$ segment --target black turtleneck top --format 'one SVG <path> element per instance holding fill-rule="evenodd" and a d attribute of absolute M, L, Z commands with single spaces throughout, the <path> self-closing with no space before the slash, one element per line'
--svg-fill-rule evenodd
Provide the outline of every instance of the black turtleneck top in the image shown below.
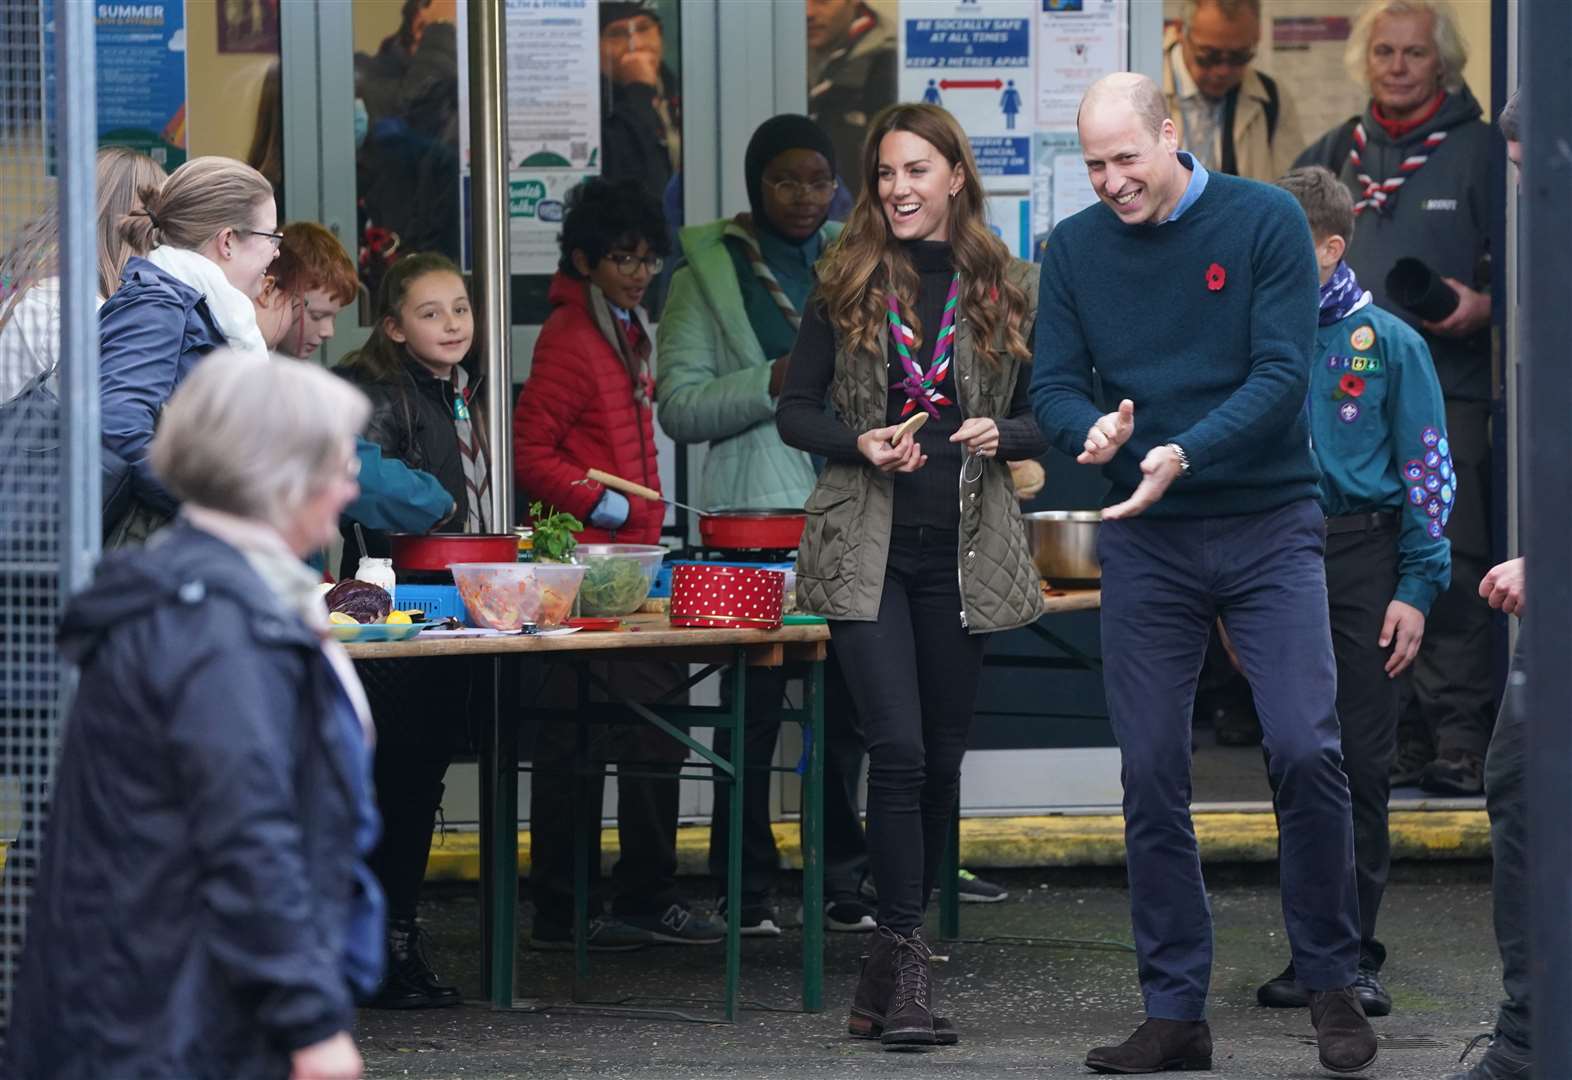
<path fill-rule="evenodd" d="M 859 433 L 824 407 L 838 349 L 835 334 L 822 301 L 815 293 L 804 314 L 777 409 L 778 426 L 786 443 L 833 461 L 865 462 L 855 443 Z M 929 461 L 915 472 L 894 475 L 894 525 L 956 530 L 959 523 L 959 478 L 965 454 L 963 445 L 948 441 L 964 420 L 956 400 L 954 364 L 936 388 L 951 404 L 940 406 L 916 437 Z M 921 342 L 915 356 L 925 372 L 930 368 L 943 308 L 954 271 L 948 242 L 918 241 L 904 244 L 918 275 L 916 307 L 921 329 Z M 1000 431 L 999 457 L 1005 461 L 1036 457 L 1047 449 L 1028 404 L 1029 373 L 1022 371 L 1015 382 L 1008 417 L 995 417 Z M 909 397 L 899 385 L 906 373 L 892 338 L 887 353 L 889 395 L 885 422 L 896 425 L 911 415 L 901 413 Z"/>

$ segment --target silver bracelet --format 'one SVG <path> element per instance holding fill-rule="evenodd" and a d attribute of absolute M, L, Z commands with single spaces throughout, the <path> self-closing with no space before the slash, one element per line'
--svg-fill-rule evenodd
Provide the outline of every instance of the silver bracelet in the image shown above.
<path fill-rule="evenodd" d="M 1189 459 L 1185 451 L 1179 444 L 1173 442 L 1164 445 L 1173 452 L 1178 459 L 1180 466 L 1180 476 L 1185 477 L 1189 476 L 1191 472 L 1191 467 Z"/>

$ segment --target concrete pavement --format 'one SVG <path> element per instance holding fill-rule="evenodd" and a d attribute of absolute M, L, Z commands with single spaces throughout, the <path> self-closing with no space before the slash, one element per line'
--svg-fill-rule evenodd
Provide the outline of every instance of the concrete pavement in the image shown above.
<path fill-rule="evenodd" d="M 843 1034 L 864 936 L 829 934 L 824 1013 L 796 1013 L 800 936 L 790 929 L 780 939 L 744 941 L 743 997 L 756 1004 L 734 1026 L 552 1011 L 499 1013 L 477 1005 L 432 1012 L 362 1012 L 360 1038 L 369 1077 L 556 1077 L 604 1080 L 710 1080 L 891 1077 L 915 1078 L 1066 1077 L 1092 1075 L 1080 1064 L 1089 1046 L 1122 1039 L 1142 1019 L 1122 875 L 1109 871 L 1025 870 L 988 874 L 1012 890 L 1003 904 L 963 906 L 963 942 L 935 945 L 948 959 L 934 969 L 939 1005 L 961 1028 L 962 1045 L 920 1054 L 892 1054 Z M 1396 1002 L 1393 1017 L 1375 1021 L 1383 1046 L 1370 1078 L 1432 1080 L 1449 1075 L 1467 1039 L 1488 1030 L 1499 994 L 1499 968 L 1491 934 L 1487 862 L 1400 865 L 1382 915 L 1382 935 L 1391 953 L 1384 975 Z M 1217 1048 L 1213 1076 L 1246 1079 L 1319 1077 L 1308 1013 L 1264 1010 L 1254 1004 L 1254 986 L 1282 968 L 1287 956 L 1275 879 L 1270 866 L 1209 866 L 1216 928 L 1212 1023 Z M 720 949 L 663 947 L 628 954 L 595 955 L 580 997 L 714 1016 L 724 967 Z M 480 996 L 478 910 L 472 886 L 434 887 L 423 910 L 437 970 Z M 571 994 L 571 955 L 528 951 L 520 952 L 519 993 L 538 1004 L 567 1001 Z M 702 907 L 710 897 L 697 879 L 687 883 Z M 526 941 L 530 912 L 520 913 L 520 941 Z M 795 912 L 796 899 L 787 898 L 782 914 Z"/>

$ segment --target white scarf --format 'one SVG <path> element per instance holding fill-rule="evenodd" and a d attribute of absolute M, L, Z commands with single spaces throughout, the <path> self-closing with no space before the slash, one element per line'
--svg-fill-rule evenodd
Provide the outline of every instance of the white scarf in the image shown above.
<path fill-rule="evenodd" d="M 145 257 L 153 264 L 202 294 L 218 326 L 232 349 L 260 357 L 268 356 L 266 344 L 257 323 L 253 301 L 230 283 L 216 263 L 197 252 L 164 245 L 154 249 Z"/>

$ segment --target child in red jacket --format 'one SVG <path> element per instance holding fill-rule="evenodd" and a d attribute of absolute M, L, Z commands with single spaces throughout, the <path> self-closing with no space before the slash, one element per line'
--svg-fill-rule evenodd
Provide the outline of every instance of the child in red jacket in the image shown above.
<path fill-rule="evenodd" d="M 640 304 L 668 249 L 667 228 L 658 203 L 635 182 L 593 179 L 575 189 L 561 235 L 561 261 L 549 293 L 554 308 L 537 341 L 531 373 L 521 392 L 514 415 L 516 474 L 521 503 L 537 500 L 585 520 L 583 542 L 658 543 L 665 504 L 628 497 L 585 479 L 588 468 L 598 469 L 660 489 L 653 425 L 653 335 Z M 588 949 L 600 951 L 628 950 L 651 944 L 715 944 L 724 936 L 716 923 L 692 912 L 676 888 L 677 775 L 686 748 L 645 725 L 595 726 L 592 759 L 638 761 L 640 775 L 617 775 L 620 845 L 610 917 L 603 918 L 600 897 L 591 897 Z M 531 892 L 536 909 L 530 944 L 539 949 L 572 949 L 573 820 L 591 820 L 590 872 L 598 877 L 603 777 L 574 776 L 574 724 L 545 721 L 537 727 L 531 788 Z M 595 670 L 621 699 L 653 703 L 681 684 L 685 673 L 664 662 L 617 662 Z M 539 703 L 572 708 L 575 704 L 571 688 L 549 683 Z"/>
<path fill-rule="evenodd" d="M 660 489 L 653 420 L 654 336 L 641 303 L 669 248 L 668 233 L 659 204 L 635 182 L 592 179 L 575 190 L 561 236 L 561 260 L 548 292 L 553 308 L 536 343 L 531 372 L 518 398 L 514 420 L 516 478 L 522 505 L 536 500 L 573 514 L 588 525 L 580 540 L 658 543 L 665 504 L 623 495 L 586 479 L 587 469 L 594 468 Z"/>

